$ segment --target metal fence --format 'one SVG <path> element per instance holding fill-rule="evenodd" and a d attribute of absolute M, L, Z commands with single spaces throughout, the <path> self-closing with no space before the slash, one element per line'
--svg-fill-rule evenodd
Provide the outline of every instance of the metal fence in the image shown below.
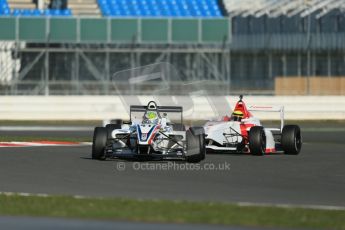
<path fill-rule="evenodd" d="M 276 33 L 236 34 L 231 28 L 231 18 L 218 20 L 188 19 L 70 19 L 44 19 L 2 18 L 0 22 L 0 95 L 104 95 L 119 94 L 115 89 L 121 87 L 121 94 L 144 94 L 149 95 L 161 88 L 161 84 L 156 82 L 144 82 L 139 86 L 132 87 L 124 81 L 114 81 L 111 76 L 118 71 L 159 62 L 169 62 L 179 70 L 179 77 L 169 79 L 170 87 L 160 94 L 187 94 L 195 92 L 217 95 L 245 93 L 258 94 L 274 94 L 276 77 L 310 77 L 315 76 L 332 77 L 345 76 L 345 34 L 341 32 L 313 32 L 280 34 Z"/>

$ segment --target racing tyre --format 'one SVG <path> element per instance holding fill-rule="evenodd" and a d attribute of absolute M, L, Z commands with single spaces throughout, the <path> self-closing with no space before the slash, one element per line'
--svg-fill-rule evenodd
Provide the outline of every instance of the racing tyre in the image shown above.
<path fill-rule="evenodd" d="M 173 124 L 173 130 L 176 131 L 186 131 L 185 125 L 181 124 Z"/>
<path fill-rule="evenodd" d="M 266 148 L 266 136 L 264 130 L 262 126 L 254 126 L 250 129 L 249 134 L 249 146 L 250 152 L 254 155 L 256 155 L 261 156 L 265 154 Z"/>
<path fill-rule="evenodd" d="M 297 155 L 300 151 L 302 146 L 302 138 L 301 134 L 300 127 L 296 125 L 287 125 L 283 127 L 281 141 L 282 147 L 284 151 L 285 154 Z"/>
<path fill-rule="evenodd" d="M 107 138 L 110 139 L 112 138 L 111 134 L 113 130 L 117 129 L 121 129 L 121 124 L 107 124 L 105 128 L 106 128 L 107 132 Z"/>
<path fill-rule="evenodd" d="M 104 160 L 106 158 L 104 150 L 106 146 L 107 140 L 107 129 L 103 127 L 96 127 L 94 130 L 93 140 L 92 149 L 92 159 Z"/>
<path fill-rule="evenodd" d="M 191 127 L 190 129 L 186 131 L 186 137 L 187 151 L 188 155 L 186 159 L 188 163 L 197 163 L 205 159 L 206 152 L 205 141 L 205 136 L 203 127 Z"/>

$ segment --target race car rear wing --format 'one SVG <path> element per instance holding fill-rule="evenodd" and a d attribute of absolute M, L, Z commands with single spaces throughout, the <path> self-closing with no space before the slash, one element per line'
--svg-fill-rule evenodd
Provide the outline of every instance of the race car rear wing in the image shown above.
<path fill-rule="evenodd" d="M 183 108 L 179 106 L 157 106 L 158 111 L 161 112 L 183 112 Z M 137 105 L 131 105 L 130 107 L 130 111 L 137 112 L 145 112 L 147 108 L 147 106 Z"/>
<path fill-rule="evenodd" d="M 257 106 L 253 105 L 255 106 L 249 106 L 248 110 L 250 111 L 254 111 L 271 112 L 279 112 L 280 114 L 280 119 L 281 120 L 280 129 L 281 133 L 284 126 L 284 106 Z"/>
<path fill-rule="evenodd" d="M 181 121 L 183 121 L 183 107 L 181 106 L 157 106 L 157 110 L 160 112 L 173 113 L 181 113 Z M 143 112 L 143 113 L 147 110 L 147 106 L 139 105 L 131 105 L 130 108 L 130 120 L 132 120 L 132 112 Z"/>

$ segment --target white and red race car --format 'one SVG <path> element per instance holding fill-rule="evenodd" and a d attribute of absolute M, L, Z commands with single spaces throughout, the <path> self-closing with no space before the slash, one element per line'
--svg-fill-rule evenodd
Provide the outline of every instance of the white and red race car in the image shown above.
<path fill-rule="evenodd" d="M 254 155 L 264 155 L 270 153 L 281 153 L 297 155 L 300 151 L 302 146 L 302 139 L 300 127 L 296 125 L 284 125 L 284 106 L 249 106 L 248 109 L 246 105 L 242 100 L 243 96 L 241 95 L 239 100 L 235 106 L 234 111 L 231 117 L 226 116 L 218 121 L 208 121 L 204 126 L 206 138 L 206 149 L 208 153 L 250 153 Z M 252 115 L 251 111 L 280 112 L 280 128 L 264 128 L 258 118 Z"/>

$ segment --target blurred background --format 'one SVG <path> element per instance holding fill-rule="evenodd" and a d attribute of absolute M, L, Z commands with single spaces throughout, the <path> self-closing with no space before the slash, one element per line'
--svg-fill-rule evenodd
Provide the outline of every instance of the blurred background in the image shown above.
<path fill-rule="evenodd" d="M 190 83 L 197 84 L 198 89 L 210 95 L 228 95 L 242 93 L 257 95 L 345 95 L 345 0 L 258 0 L 254 1 L 238 0 L 53 0 L 0 0 L 0 95 L 146 95 L 151 93 L 153 89 L 161 89 L 161 84 L 169 85 L 169 89 L 159 92 L 163 94 L 186 95 L 191 91 Z M 146 81 L 131 87 L 126 78 L 113 78 L 115 72 L 160 62 L 171 63 L 179 73 L 159 81 Z M 115 90 L 115 85 L 121 85 L 121 91 Z"/>

